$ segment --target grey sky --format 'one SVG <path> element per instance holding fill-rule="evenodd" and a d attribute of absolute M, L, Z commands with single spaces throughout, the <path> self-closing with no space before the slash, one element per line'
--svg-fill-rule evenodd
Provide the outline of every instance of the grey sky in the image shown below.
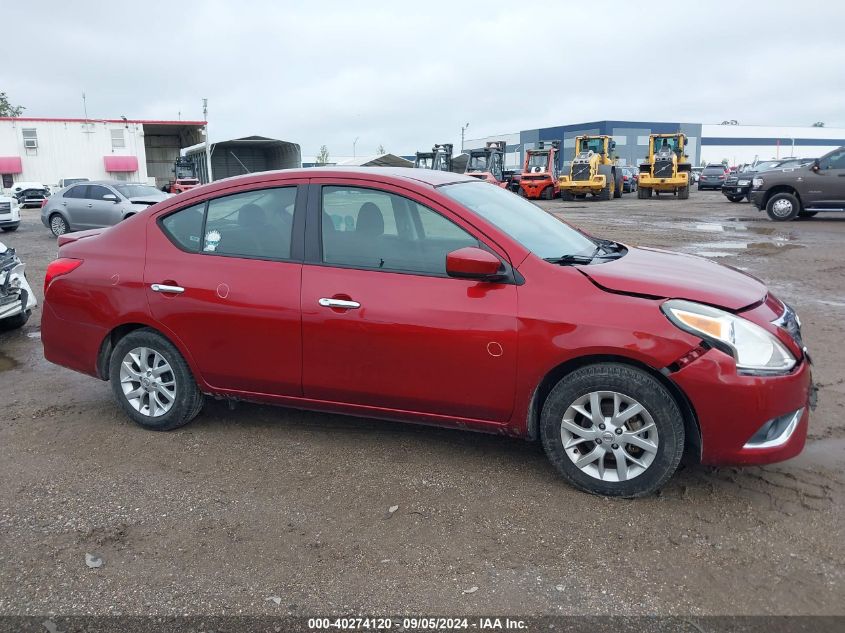
<path fill-rule="evenodd" d="M 87 93 L 89 117 L 174 118 L 201 119 L 201 98 L 209 97 L 212 138 L 258 134 L 299 142 L 307 156 L 326 143 L 332 155 L 351 155 L 356 136 L 358 155 L 374 153 L 380 143 L 393 153 L 408 154 L 438 142 L 460 142 L 460 125 L 470 121 L 468 137 L 600 119 L 714 122 L 735 118 L 741 123 L 845 126 L 845 2 L 729 2 L 661 3 L 659 11 L 639 2 L 458 2 L 201 2 L 47 2 L 32 0 L 3 6 L 4 49 L 14 61 L 3 66 L 0 87 L 31 116 L 82 117 L 81 92 Z"/>

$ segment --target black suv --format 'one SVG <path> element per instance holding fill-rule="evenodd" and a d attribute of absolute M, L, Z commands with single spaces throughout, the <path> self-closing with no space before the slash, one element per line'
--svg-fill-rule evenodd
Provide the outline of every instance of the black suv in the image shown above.
<path fill-rule="evenodd" d="M 698 181 L 698 190 L 711 189 L 720 190 L 726 178 L 726 168 L 720 164 L 707 165 L 701 172 Z"/>
<path fill-rule="evenodd" d="M 751 203 L 760 210 L 765 209 L 771 219 L 777 221 L 787 221 L 799 217 L 810 217 L 824 211 L 845 211 L 845 145 L 813 161 L 809 164 L 792 169 L 761 172 L 757 173 L 752 180 Z"/>
<path fill-rule="evenodd" d="M 738 173 L 732 173 L 728 175 L 722 186 L 722 193 L 732 202 L 740 202 L 747 196 L 750 202 L 751 181 L 756 173 L 770 170 L 795 168 L 804 164 L 808 164 L 813 161 L 806 159 L 784 159 L 778 160 L 762 161 L 750 166 Z"/>

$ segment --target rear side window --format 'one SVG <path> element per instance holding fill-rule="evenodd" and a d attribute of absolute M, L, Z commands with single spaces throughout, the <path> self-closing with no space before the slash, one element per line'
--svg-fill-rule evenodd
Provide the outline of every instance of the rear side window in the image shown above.
<path fill-rule="evenodd" d="M 63 197 L 68 198 L 85 198 L 86 196 L 87 185 L 81 185 L 70 188 L 67 192 L 64 193 Z"/>
<path fill-rule="evenodd" d="M 207 253 L 266 259 L 289 259 L 291 242 L 293 219 L 297 188 L 293 186 L 246 192 L 211 200 L 208 207 L 202 250 Z"/>
<path fill-rule="evenodd" d="M 183 249 L 192 252 L 199 252 L 204 218 L 205 202 L 181 210 L 166 217 L 160 222 L 165 233 L 172 241 Z"/>

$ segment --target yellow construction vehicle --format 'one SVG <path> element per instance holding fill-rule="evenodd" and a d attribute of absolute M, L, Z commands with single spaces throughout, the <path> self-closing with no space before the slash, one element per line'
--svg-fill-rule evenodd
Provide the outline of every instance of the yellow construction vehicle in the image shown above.
<path fill-rule="evenodd" d="M 643 199 L 650 198 L 653 191 L 657 196 L 661 193 L 672 193 L 680 199 L 689 199 L 691 170 L 692 166 L 685 153 L 686 137 L 681 133 L 674 134 L 653 134 L 649 136 L 648 148 L 649 152 L 645 162 L 639 165 L 638 190 L 638 198 Z"/>
<path fill-rule="evenodd" d="M 576 197 L 583 198 L 589 193 L 601 199 L 608 200 L 622 196 L 622 170 L 617 164 L 615 153 L 616 142 L 608 135 L 584 136 L 575 137 L 575 154 L 568 174 L 561 175 L 558 180 L 561 198 L 565 200 L 571 200 Z"/>

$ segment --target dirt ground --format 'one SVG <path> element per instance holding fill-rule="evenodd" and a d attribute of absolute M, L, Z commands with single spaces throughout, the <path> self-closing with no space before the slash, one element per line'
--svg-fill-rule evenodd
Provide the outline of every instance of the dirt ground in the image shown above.
<path fill-rule="evenodd" d="M 747 203 L 731 204 L 718 193 L 693 192 L 688 202 L 666 198 L 542 203 L 545 208 L 594 234 L 627 243 L 662 247 L 712 257 L 762 278 L 800 313 L 821 391 L 805 452 L 787 463 L 745 470 L 686 467 L 658 495 L 635 501 L 602 499 L 575 491 L 560 480 L 538 446 L 508 438 L 251 405 L 230 409 L 211 401 L 193 424 L 171 434 L 142 431 L 118 411 L 107 384 L 47 363 L 41 355 L 38 309 L 23 330 L 0 334 L 0 614 L 444 614 L 845 614 L 845 408 L 845 374 L 841 320 L 845 315 L 845 214 L 776 225 Z M 20 253 L 39 298 L 46 264 L 56 255 L 55 239 L 38 221 L 38 210 L 26 210 L 20 231 L 0 237 Z M 98 556 L 104 564 L 89 569 L 85 554 Z"/>

